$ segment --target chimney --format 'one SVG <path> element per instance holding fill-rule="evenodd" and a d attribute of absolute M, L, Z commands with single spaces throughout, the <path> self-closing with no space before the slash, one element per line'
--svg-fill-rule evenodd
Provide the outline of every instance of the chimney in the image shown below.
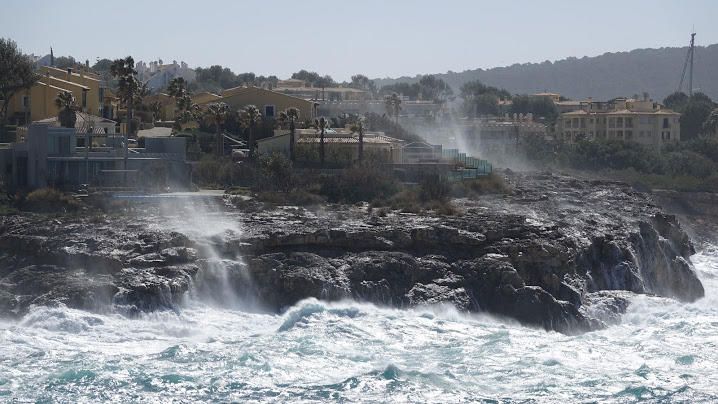
<path fill-rule="evenodd" d="M 67 81 L 73 81 L 71 80 L 72 78 L 72 69 L 73 68 L 69 67 L 67 69 Z"/>

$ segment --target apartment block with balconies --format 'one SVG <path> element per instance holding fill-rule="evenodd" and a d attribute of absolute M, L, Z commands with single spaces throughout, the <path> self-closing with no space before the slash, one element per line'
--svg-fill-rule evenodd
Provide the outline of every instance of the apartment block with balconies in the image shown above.
<path fill-rule="evenodd" d="M 680 114 L 664 107 L 660 104 L 651 100 L 646 96 L 642 100 L 619 98 L 605 102 L 597 102 L 591 101 L 582 103 L 581 108 L 575 111 L 562 113 L 557 121 L 555 134 L 557 139 L 567 142 L 573 142 L 584 139 L 593 140 L 617 139 L 655 146 L 667 143 L 680 141 L 680 126 L 679 122 Z"/>

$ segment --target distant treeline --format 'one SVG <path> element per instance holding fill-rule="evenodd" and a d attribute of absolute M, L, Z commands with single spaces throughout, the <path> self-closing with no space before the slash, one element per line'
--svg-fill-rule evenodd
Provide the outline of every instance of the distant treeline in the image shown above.
<path fill-rule="evenodd" d="M 597 57 L 568 58 L 554 62 L 528 63 L 488 69 L 480 69 L 434 74 L 437 79 L 442 79 L 456 90 L 466 83 L 477 80 L 519 94 L 529 94 L 548 91 L 556 92 L 573 99 L 581 99 L 589 97 L 599 100 L 606 100 L 620 96 L 630 96 L 647 92 L 655 99 L 662 99 L 674 92 L 678 87 L 687 51 L 687 47 L 677 48 L 639 49 L 628 52 L 606 53 Z M 718 97 L 718 50 L 718 44 L 707 46 L 698 46 L 695 51 L 694 90 L 703 92 L 714 98 Z M 418 83 L 422 76 L 375 80 L 378 87 L 399 83 Z"/>

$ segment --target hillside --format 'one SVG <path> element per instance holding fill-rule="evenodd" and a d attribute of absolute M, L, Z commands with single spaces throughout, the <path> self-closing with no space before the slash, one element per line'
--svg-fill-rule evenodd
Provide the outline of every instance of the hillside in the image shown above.
<path fill-rule="evenodd" d="M 646 91 L 655 99 L 662 99 L 677 89 L 688 47 L 681 48 L 638 49 L 628 52 L 607 53 L 595 57 L 569 58 L 553 62 L 515 64 L 511 66 L 488 69 L 481 69 L 435 74 L 456 89 L 468 81 L 479 80 L 486 84 L 507 89 L 513 93 L 532 93 L 546 91 L 557 92 L 567 97 L 576 99 L 590 97 L 597 99 L 608 99 L 616 96 L 640 94 Z M 707 46 L 697 46 L 695 52 L 694 87 L 714 98 L 718 98 L 718 72 L 715 68 L 718 64 L 718 43 Z M 403 77 L 396 79 L 376 79 L 378 87 L 400 81 L 412 83 L 418 81 L 419 77 Z"/>

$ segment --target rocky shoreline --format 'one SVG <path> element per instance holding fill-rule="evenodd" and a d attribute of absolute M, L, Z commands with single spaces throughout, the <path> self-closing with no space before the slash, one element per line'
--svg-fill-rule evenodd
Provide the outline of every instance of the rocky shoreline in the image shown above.
<path fill-rule="evenodd" d="M 524 324 L 565 333 L 577 333 L 598 329 L 619 320 L 632 293 L 648 293 L 691 302 L 704 296 L 703 288 L 689 261 L 695 247 L 674 216 L 663 213 L 650 195 L 638 192 L 621 183 L 583 180 L 549 173 L 507 174 L 513 193 L 454 201 L 464 214 L 457 216 L 372 211 L 366 206 L 325 206 L 320 209 L 280 208 L 269 210 L 224 207 L 212 217 L 237 225 L 238 231 L 220 229 L 199 236 L 165 226 L 166 217 L 153 213 L 132 217 L 117 215 L 87 217 L 7 216 L 0 218 L 0 316 L 20 317 L 33 305 L 63 304 L 88 310 L 118 310 L 130 314 L 140 311 L 178 309 L 188 293 L 200 293 L 220 302 L 227 298 L 218 287 L 263 310 L 279 311 L 307 297 L 335 300 L 347 298 L 400 307 L 447 302 L 464 311 L 486 312 L 515 319 Z M 190 206 L 181 215 L 199 215 L 198 210 Z"/>

